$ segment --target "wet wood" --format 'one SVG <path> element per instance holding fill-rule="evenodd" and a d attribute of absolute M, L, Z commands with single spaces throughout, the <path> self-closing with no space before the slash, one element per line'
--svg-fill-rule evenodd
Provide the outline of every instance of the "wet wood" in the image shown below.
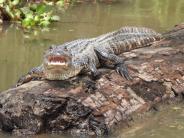
<path fill-rule="evenodd" d="M 150 47 L 135 50 L 122 54 L 126 59 L 131 76 L 133 77 L 133 81 L 127 81 L 114 71 L 106 72 L 96 83 L 96 89 L 88 89 L 87 85 L 74 85 L 75 79 L 72 83 L 65 81 L 32 81 L 16 88 L 10 89 L 1 93 L 0 96 L 0 128 L 4 131 L 13 133 L 18 135 L 57 132 L 66 132 L 76 136 L 84 135 L 105 135 L 112 131 L 116 124 L 127 124 L 127 122 L 132 120 L 132 114 L 141 114 L 151 109 L 159 103 L 163 103 L 177 98 L 184 93 L 184 25 L 180 24 L 170 31 L 164 34 L 164 39 L 154 44 Z"/>

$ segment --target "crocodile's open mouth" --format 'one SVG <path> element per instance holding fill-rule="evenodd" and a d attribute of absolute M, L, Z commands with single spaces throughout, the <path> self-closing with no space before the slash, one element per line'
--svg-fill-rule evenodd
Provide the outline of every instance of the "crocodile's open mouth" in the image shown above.
<path fill-rule="evenodd" d="M 67 66 L 68 65 L 67 60 L 67 58 L 62 56 L 50 56 L 48 57 L 47 58 L 48 62 L 47 63 L 48 66 L 53 66 L 51 65 L 56 66 Z"/>
<path fill-rule="evenodd" d="M 68 56 L 64 55 L 60 56 L 56 55 L 52 56 L 54 55 L 48 55 L 50 56 L 46 56 L 44 62 L 44 74 L 46 79 L 51 80 L 65 80 L 74 76 L 80 72 L 80 69 L 76 69 L 75 67 L 71 66 L 71 60 Z"/>

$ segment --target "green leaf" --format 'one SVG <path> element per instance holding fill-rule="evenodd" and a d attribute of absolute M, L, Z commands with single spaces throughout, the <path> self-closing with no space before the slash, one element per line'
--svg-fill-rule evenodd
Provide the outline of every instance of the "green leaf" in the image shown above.
<path fill-rule="evenodd" d="M 56 5 L 62 7 L 64 6 L 64 1 L 62 0 L 60 0 L 56 2 Z"/>
<path fill-rule="evenodd" d="M 17 19 L 21 19 L 21 14 L 20 10 L 16 9 L 15 8 L 14 13 Z"/>
<path fill-rule="evenodd" d="M 28 18 L 33 19 L 34 17 L 32 13 L 27 14 L 25 15 L 27 19 Z"/>
<path fill-rule="evenodd" d="M 8 5 L 5 7 L 5 9 L 6 11 L 11 18 L 14 19 L 15 16 L 14 16 L 13 12 Z"/>
<path fill-rule="evenodd" d="M 0 4 L 2 4 L 7 0 L 0 0 Z"/>
<path fill-rule="evenodd" d="M 13 0 L 12 2 L 12 6 L 13 4 L 14 6 L 19 4 L 21 2 L 18 0 Z"/>
<path fill-rule="evenodd" d="M 59 21 L 60 19 L 60 17 L 56 15 L 54 15 L 51 17 L 51 21 Z"/>
<path fill-rule="evenodd" d="M 28 20 L 27 18 L 22 21 L 22 25 L 23 27 L 27 27 L 30 26 L 30 20 Z"/>
<path fill-rule="evenodd" d="M 49 21 L 51 20 L 51 15 L 46 14 L 48 15 L 44 16 L 42 20 Z"/>
<path fill-rule="evenodd" d="M 48 27 L 46 26 L 50 25 L 50 22 L 46 20 L 45 20 L 41 22 L 40 23 L 39 25 L 43 27 Z"/>
<path fill-rule="evenodd" d="M 39 4 L 36 9 L 36 12 L 39 14 L 44 14 L 42 13 L 46 12 L 46 8 L 47 6 L 43 4 Z"/>
<path fill-rule="evenodd" d="M 46 0 L 46 5 L 48 5 L 53 6 L 54 4 L 54 2 L 47 2 Z"/>
<path fill-rule="evenodd" d="M 25 18 L 22 22 L 23 27 L 27 27 L 34 26 L 35 25 L 35 21 L 33 19 L 29 18 Z"/>
<path fill-rule="evenodd" d="M 36 11 L 36 10 L 38 6 L 38 4 L 31 4 L 30 6 L 30 10 L 35 11 Z"/>
<path fill-rule="evenodd" d="M 40 16 L 36 15 L 34 18 L 34 20 L 35 22 L 39 22 L 40 20 Z"/>
<path fill-rule="evenodd" d="M 28 14 L 33 14 L 33 10 L 32 12 L 29 7 L 22 7 L 24 8 L 20 8 L 20 9 L 25 16 Z"/>

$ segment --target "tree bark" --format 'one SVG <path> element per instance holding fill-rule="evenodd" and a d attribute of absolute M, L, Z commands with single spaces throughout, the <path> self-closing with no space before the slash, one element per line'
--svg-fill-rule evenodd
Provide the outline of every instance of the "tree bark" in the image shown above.
<path fill-rule="evenodd" d="M 165 101 L 170 101 L 176 99 L 184 94 L 184 23 L 176 26 L 170 31 L 164 34 L 164 39 L 155 43 L 150 47 L 138 49 L 122 54 L 122 56 L 126 57 L 126 62 L 133 80 L 128 82 L 113 70 L 106 73 L 98 80 L 96 82 L 96 89 L 88 89 L 87 84 L 82 86 L 79 82 L 75 85 L 68 81 L 32 81 L 16 88 L 12 88 L 0 94 L 0 128 L 4 131 L 13 133 L 18 135 L 46 133 L 54 132 L 69 133 L 73 135 L 105 135 L 112 131 L 115 126 L 120 123 L 126 125 L 128 121 L 132 121 L 132 114 L 143 113 L 153 108 L 159 103 L 165 103 Z"/>

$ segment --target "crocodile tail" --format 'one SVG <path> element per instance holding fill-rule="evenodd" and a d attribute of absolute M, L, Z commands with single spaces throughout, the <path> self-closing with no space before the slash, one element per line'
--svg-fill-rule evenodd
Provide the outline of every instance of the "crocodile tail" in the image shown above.
<path fill-rule="evenodd" d="M 123 50 L 122 48 L 123 52 L 124 52 L 139 48 L 143 47 L 150 46 L 153 42 L 158 41 L 162 38 L 158 36 L 145 36 L 143 37 L 135 37 L 125 40 L 124 39 L 122 46 L 123 44 Z"/>
<path fill-rule="evenodd" d="M 123 27 L 118 30 L 122 33 L 128 34 L 126 35 L 130 34 L 130 35 L 134 34 L 141 35 L 145 34 L 152 35 L 161 35 L 154 30 L 149 28 L 143 27 L 133 27 L 125 26 L 127 27 Z M 118 31 L 117 33 L 119 33 Z"/>
<path fill-rule="evenodd" d="M 158 41 L 162 39 L 162 35 L 159 33 L 158 33 L 151 29 L 143 27 L 124 27 L 119 30 L 120 32 L 121 30 L 121 37 L 124 37 L 124 39 L 115 47 L 116 51 L 117 54 L 139 48 L 148 46 L 152 44 L 153 42 Z"/>

